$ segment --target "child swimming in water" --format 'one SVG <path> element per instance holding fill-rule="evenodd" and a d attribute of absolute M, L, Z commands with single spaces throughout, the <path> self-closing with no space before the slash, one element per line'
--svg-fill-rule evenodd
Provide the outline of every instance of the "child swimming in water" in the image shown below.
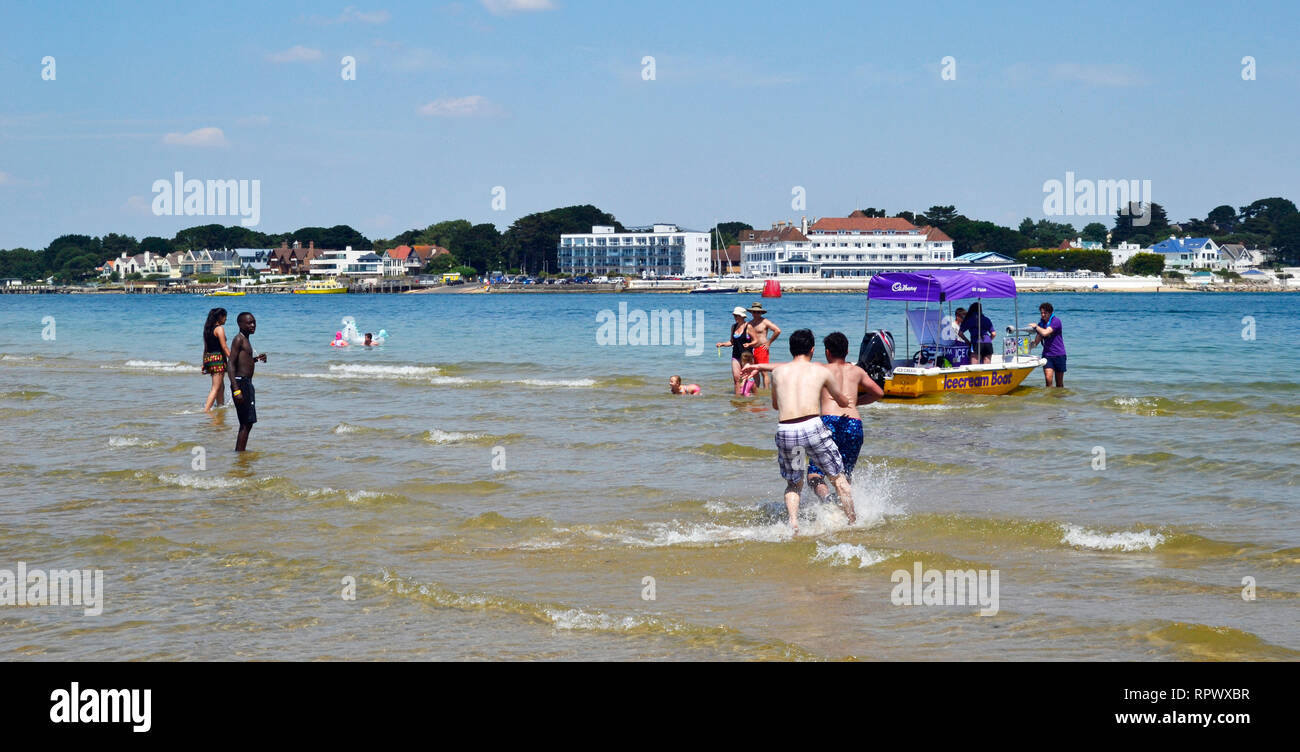
<path fill-rule="evenodd" d="M 701 391 L 700 387 L 696 384 L 687 384 L 683 385 L 679 375 L 674 375 L 669 379 L 670 393 L 676 395 L 682 394 L 693 395 L 699 395 Z"/>

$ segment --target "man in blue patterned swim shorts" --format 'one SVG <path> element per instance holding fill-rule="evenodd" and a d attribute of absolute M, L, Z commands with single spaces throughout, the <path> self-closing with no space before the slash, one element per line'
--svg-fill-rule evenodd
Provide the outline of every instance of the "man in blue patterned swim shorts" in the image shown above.
<path fill-rule="evenodd" d="M 826 353 L 827 367 L 831 370 L 844 393 L 857 396 L 856 403 L 843 408 L 823 392 L 821 403 L 821 420 L 830 431 L 833 441 L 839 450 L 845 475 L 850 480 L 863 443 L 863 427 L 857 405 L 871 403 L 883 397 L 883 391 L 867 374 L 863 369 L 846 361 L 849 346 L 847 337 L 843 333 L 833 332 L 825 337 L 823 342 Z M 808 470 L 808 481 L 811 488 L 824 500 L 830 500 L 831 490 L 824 480 L 825 473 L 814 462 L 810 462 Z"/>
<path fill-rule="evenodd" d="M 870 404 L 883 397 L 883 390 L 863 369 L 846 361 L 849 346 L 847 337 L 843 333 L 833 332 L 824 338 L 823 343 L 826 350 L 827 367 L 832 373 L 835 381 L 846 395 L 856 395 L 856 400 L 847 406 L 840 406 L 824 388 L 820 396 L 820 419 L 840 457 L 840 461 L 829 467 L 819 467 L 817 459 L 810 454 L 807 473 L 808 484 L 823 501 L 835 501 L 832 491 L 824 478 L 842 473 L 849 481 L 863 443 L 864 435 L 858 405 Z M 751 370 L 772 370 L 776 366 L 764 364 L 749 366 L 741 373 L 746 376 Z"/>

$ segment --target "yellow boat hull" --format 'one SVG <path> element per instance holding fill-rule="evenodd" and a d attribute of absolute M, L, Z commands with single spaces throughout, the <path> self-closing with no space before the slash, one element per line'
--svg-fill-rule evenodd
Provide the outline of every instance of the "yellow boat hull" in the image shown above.
<path fill-rule="evenodd" d="M 943 369 L 896 369 L 892 377 L 885 378 L 884 397 L 903 398 L 912 398 L 945 394 L 1004 395 L 1017 388 L 1031 372 L 1041 365 L 1041 360 L 1034 358 L 1033 363 L 1021 362 L 1013 366 L 1001 366 L 997 365 Z"/>

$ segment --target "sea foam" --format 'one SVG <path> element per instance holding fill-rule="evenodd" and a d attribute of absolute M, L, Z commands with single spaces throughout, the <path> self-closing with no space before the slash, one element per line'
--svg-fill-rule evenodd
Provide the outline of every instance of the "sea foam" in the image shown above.
<path fill-rule="evenodd" d="M 1063 537 L 1061 542 L 1074 546 L 1096 550 L 1108 550 L 1129 551 L 1152 550 L 1166 541 L 1164 535 L 1146 530 L 1140 532 L 1124 531 L 1107 534 L 1087 529 L 1071 524 L 1062 524 Z"/>

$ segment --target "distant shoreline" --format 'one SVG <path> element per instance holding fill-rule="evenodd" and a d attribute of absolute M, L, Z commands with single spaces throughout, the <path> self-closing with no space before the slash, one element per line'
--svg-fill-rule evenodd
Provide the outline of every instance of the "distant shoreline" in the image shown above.
<path fill-rule="evenodd" d="M 662 286 L 576 285 L 555 286 L 547 285 L 505 286 L 458 285 L 421 288 L 397 293 L 408 295 L 449 294 L 522 294 L 526 295 L 545 294 L 692 294 L 686 285 Z M 1254 285 L 1163 285 L 1105 286 L 1027 285 L 1018 283 L 1018 292 L 1022 294 L 1039 293 L 1188 293 L 1211 294 L 1252 293 L 1300 293 L 1300 286 Z M 204 295 L 203 291 L 156 288 L 128 290 L 122 288 L 102 289 L 79 288 L 74 286 L 28 287 L 17 289 L 0 289 L 0 295 Z M 812 286 L 793 283 L 782 284 L 781 294 L 864 294 L 867 289 L 867 285 L 847 286 L 842 285 Z M 735 285 L 740 288 L 737 293 L 713 293 L 699 297 L 717 297 L 756 296 L 762 293 L 762 284 L 746 283 Z M 291 294 L 283 290 L 261 290 L 251 287 L 244 291 L 250 296 Z M 390 292 L 349 292 L 348 294 L 394 294 Z"/>

